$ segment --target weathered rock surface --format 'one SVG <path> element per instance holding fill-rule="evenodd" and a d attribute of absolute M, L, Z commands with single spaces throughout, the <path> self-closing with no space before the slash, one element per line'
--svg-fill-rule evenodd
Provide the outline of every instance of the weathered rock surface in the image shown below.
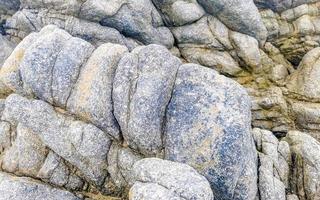
<path fill-rule="evenodd" d="M 179 68 L 172 96 L 167 113 L 167 122 L 165 130 L 165 155 L 166 159 L 189 164 L 196 169 L 209 180 L 216 199 L 253 199 L 257 191 L 256 181 L 257 177 L 256 164 L 256 155 L 252 137 L 250 133 L 250 121 L 247 116 L 250 116 L 250 101 L 246 92 L 235 82 L 220 75 L 215 71 L 192 64 L 185 64 Z"/>
<path fill-rule="evenodd" d="M 316 48 L 311 51 L 307 53 L 301 62 L 299 66 L 297 71 L 291 75 L 287 83 L 287 87 L 289 91 L 293 93 L 293 95 L 298 95 L 302 97 L 300 98 L 305 98 L 313 100 L 313 99 L 318 101 L 320 98 L 320 91 L 318 87 L 318 86 L 320 82 L 319 76 L 320 72 L 320 48 Z"/>
<path fill-rule="evenodd" d="M 3 29 L 2 24 L 3 22 L 1 21 L 5 20 L 15 13 L 19 8 L 20 4 L 20 1 L 18 0 L 1 0 L 0 3 L 0 34 L 3 34 Z"/>
<path fill-rule="evenodd" d="M 210 0 L 197 0 L 206 10 L 209 13 L 216 16 L 232 30 L 247 34 L 254 37 L 263 43 L 266 39 L 267 33 L 265 26 L 263 24 L 258 11 L 252 0 Z"/>
<path fill-rule="evenodd" d="M 40 138 L 43 143 L 59 155 L 75 166 L 91 181 L 97 185 L 101 185 L 107 175 L 106 172 L 107 164 L 106 157 L 111 144 L 110 139 L 100 130 L 94 126 L 80 121 L 76 121 L 55 112 L 52 106 L 42 101 L 36 100 L 30 100 L 15 94 L 8 96 L 6 103 L 6 107 L 3 114 L 2 119 L 11 123 L 12 124 L 16 124 L 18 123 L 31 130 Z"/>
<path fill-rule="evenodd" d="M 106 1 L 90 0 L 85 1 L 37 0 L 6 1 L 0 0 L 0 98 L 0 115 L 4 114 L 0 123 L 0 171 L 11 173 L 3 179 L 9 182 L 5 189 L 11 198 L 20 198 L 28 191 L 31 199 L 45 198 L 39 194 L 44 190 L 47 198 L 69 199 L 58 196 L 67 189 L 72 197 L 83 199 L 103 199 L 110 195 L 127 199 L 128 191 L 130 199 L 211 199 L 214 193 L 215 199 L 240 199 L 315 200 L 320 198 L 317 161 L 319 156 L 320 124 L 320 105 L 318 86 L 318 55 L 320 43 L 320 2 L 316 0 L 256 0 L 252 1 L 172 0 L 110 0 Z M 157 157 L 185 163 L 189 165 L 148 158 L 138 177 L 149 177 L 148 182 L 138 181 L 132 182 L 136 164 L 146 157 Z M 199 185 L 182 182 L 189 179 L 185 169 L 192 167 L 197 171 L 191 177 L 205 177 L 209 183 Z M 24 176 L 38 179 L 37 184 L 29 178 L 23 189 L 19 186 L 14 194 L 6 188 L 22 181 L 14 176 Z M 236 81 L 246 88 L 250 98 L 240 85 L 221 75 L 218 72 Z M 257 153 L 252 142 L 252 136 L 255 140 Z M 27 191 L 31 183 L 37 186 Z M 193 193 L 183 197 L 184 191 Z"/>
<path fill-rule="evenodd" d="M 1 68 L 4 62 L 10 55 L 14 49 L 15 45 L 11 42 L 7 40 L 4 36 L 0 35 L 0 50 L 1 48 L 0 55 L 0 66 Z"/>
<path fill-rule="evenodd" d="M 291 177 L 291 189 L 301 200 L 308 199 L 320 199 L 320 192 L 319 188 L 320 180 L 320 169 L 319 165 L 320 149 L 320 143 L 310 136 L 304 133 L 296 131 L 290 131 L 284 139 L 290 145 L 290 149 L 292 153 L 292 167 L 293 169 Z"/>
<path fill-rule="evenodd" d="M 112 136 L 119 139 L 120 138 L 119 127 L 113 115 L 112 94 L 113 87 L 112 87 L 116 69 L 123 54 L 127 52 L 127 48 L 124 46 L 107 43 L 99 47 L 94 51 L 81 71 L 77 82 L 68 100 L 67 108 L 72 113 L 76 114 L 85 120 L 89 120 L 94 124 L 105 131 Z M 60 70 L 61 74 L 65 70 Z"/>
<path fill-rule="evenodd" d="M 272 132 L 255 128 L 253 130 L 253 134 L 257 148 L 259 152 L 259 190 L 261 200 L 265 200 L 269 199 L 271 200 L 282 199 L 286 199 L 286 191 L 289 187 L 289 174 L 290 170 L 289 166 L 291 163 L 291 157 L 289 145 L 287 142 L 283 141 L 279 142 Z"/>
<path fill-rule="evenodd" d="M 188 165 L 154 158 L 148 158 L 136 162 L 133 167 L 131 177 L 131 182 L 132 186 L 129 193 L 129 200 L 135 200 L 164 199 L 179 199 L 196 200 L 200 199 L 207 200 L 214 200 L 213 195 L 208 181 L 194 169 Z"/>
<path fill-rule="evenodd" d="M 36 200 L 34 199 L 41 200 L 79 200 L 81 199 L 71 193 L 70 192 L 54 188 L 50 186 L 42 184 L 37 181 L 27 178 L 20 177 L 16 177 L 0 172 L 0 195 L 1 193 L 0 200 L 19 200 L 23 199 L 28 200 Z"/>
<path fill-rule="evenodd" d="M 113 86 L 114 113 L 120 125 L 125 142 L 131 147 L 146 155 L 158 155 L 162 150 L 162 144 L 163 126 L 165 122 L 165 116 L 166 108 L 169 102 L 175 81 L 177 70 L 181 63 L 178 58 L 174 57 L 168 50 L 161 46 L 155 45 L 148 46 L 135 49 L 132 53 L 125 55 L 120 62 L 116 74 Z"/>

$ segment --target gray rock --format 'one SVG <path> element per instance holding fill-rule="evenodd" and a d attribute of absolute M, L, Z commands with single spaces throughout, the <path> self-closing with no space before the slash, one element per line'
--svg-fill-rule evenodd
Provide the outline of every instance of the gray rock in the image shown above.
<path fill-rule="evenodd" d="M 271 131 L 254 128 L 252 132 L 254 136 L 258 151 L 260 151 L 259 156 L 260 161 L 259 172 L 259 178 L 260 196 L 263 196 L 263 199 L 269 199 L 267 198 L 277 199 L 280 195 L 282 199 L 285 193 L 285 189 L 289 189 L 289 180 L 290 170 L 289 165 L 291 165 L 291 155 L 290 148 L 288 143 L 284 141 L 280 141 L 275 137 Z M 279 186 L 277 187 L 273 186 L 276 184 Z"/>
<path fill-rule="evenodd" d="M 188 165 L 159 159 L 155 158 L 146 158 L 135 163 L 132 170 L 132 176 L 131 183 L 133 186 L 130 191 L 129 199 L 133 200 L 142 199 L 156 199 L 157 195 L 160 199 L 168 199 L 207 200 L 213 200 L 213 195 L 208 182 L 204 177 L 197 173 L 197 171 Z"/>
<path fill-rule="evenodd" d="M 0 50 L 1 48 L 0 55 L 0 66 L 1 68 L 4 62 L 10 55 L 14 49 L 15 45 L 4 37 L 5 36 L 0 35 Z"/>
<path fill-rule="evenodd" d="M 138 46 L 138 42 L 137 42 L 132 39 L 124 37 L 119 31 L 113 28 L 100 25 L 99 23 L 89 21 L 72 16 L 61 14 L 52 13 L 46 10 L 42 10 L 36 13 L 31 9 L 26 8 L 22 10 L 17 12 L 13 17 L 8 19 L 6 23 L 6 30 L 8 34 L 22 39 L 28 34 L 35 31 L 40 31 L 44 27 L 51 24 L 55 25 L 62 29 L 64 29 L 69 33 L 75 37 L 78 37 L 91 43 L 96 46 L 99 46 L 103 44 L 108 42 L 126 45 L 129 49 L 133 49 L 134 47 Z M 46 9 L 52 5 L 47 5 Z M 27 7 L 29 7 L 29 3 Z"/>
<path fill-rule="evenodd" d="M 293 113 L 294 118 L 295 116 L 295 122 L 297 126 L 297 128 L 302 130 L 306 130 L 310 135 L 319 140 L 320 138 L 319 134 L 316 131 L 320 129 L 320 104 L 318 103 L 312 103 L 301 101 L 293 101 L 291 102 L 291 106 Z"/>
<path fill-rule="evenodd" d="M 115 15 L 127 1 L 125 0 L 111 0 L 107 1 L 91 0 L 86 0 L 81 6 L 81 11 L 80 16 L 83 18 L 96 21 L 100 21 L 101 19 Z"/>
<path fill-rule="evenodd" d="M 172 28 L 172 32 L 177 40 L 181 53 L 182 57 L 186 59 L 189 62 L 200 64 L 214 69 L 222 73 L 234 76 L 238 74 L 243 71 L 239 66 L 239 65 L 233 58 L 226 49 L 234 49 L 229 39 L 229 29 L 224 25 L 217 19 L 211 16 L 212 17 L 203 17 L 199 20 L 191 24 L 186 25 Z"/>
<path fill-rule="evenodd" d="M 235 82 L 219 74 L 213 70 L 209 69 L 193 64 L 185 64 L 179 68 L 171 100 L 167 112 L 165 135 L 165 155 L 166 159 L 189 164 L 197 170 L 209 180 L 216 199 L 252 199 L 256 196 L 257 190 L 256 179 L 257 181 L 257 164 L 255 148 L 252 137 L 250 133 L 250 100 L 245 90 Z"/>
<path fill-rule="evenodd" d="M 37 178 L 40 178 L 44 181 L 56 186 L 63 187 L 73 190 L 81 189 L 83 185 L 83 181 L 79 177 L 74 174 L 72 174 L 70 170 L 62 158 L 58 155 L 51 151 L 50 151 L 47 156 L 46 160 L 45 160 L 43 165 L 39 171 L 38 170 Z"/>
<path fill-rule="evenodd" d="M 15 173 L 15 174 L 28 176 L 35 177 L 42 166 L 48 152 L 45 145 L 43 144 L 38 135 L 31 130 L 27 128 L 22 124 L 18 124 L 16 131 L 16 138 L 13 142 L 12 146 L 4 152 L 4 154 L 1 160 L 2 164 L 2 169 L 7 172 Z"/>
<path fill-rule="evenodd" d="M 39 100 L 30 100 L 15 94 L 8 96 L 6 103 L 6 107 L 2 117 L 2 119 L 8 121 L 12 124 L 20 123 L 25 127 L 30 129 L 39 136 L 42 142 L 60 156 L 78 168 L 85 176 L 90 181 L 97 185 L 101 185 L 107 175 L 106 173 L 107 163 L 107 154 L 112 141 L 100 130 L 94 126 L 80 121 L 75 121 L 60 114 L 55 112 L 53 108 L 48 104 Z"/>
<path fill-rule="evenodd" d="M 287 195 L 286 199 L 287 197 L 287 200 L 299 200 L 299 199 L 296 195 L 292 194 L 291 195 Z"/>
<path fill-rule="evenodd" d="M 37 175 L 37 177 L 43 179 L 41 180 L 46 180 L 52 184 L 58 186 L 62 187 L 67 183 L 68 179 L 69 172 L 67 167 L 64 164 L 61 157 L 54 153 L 55 152 L 50 151 L 48 154 L 46 159 L 42 167 L 39 171 Z"/>
<path fill-rule="evenodd" d="M 29 48 L 33 42 L 35 42 L 38 38 L 40 33 L 33 33 L 29 35 L 23 40 L 23 41 L 18 44 L 11 54 L 4 63 L 0 71 L 0 86 L 1 94 L 3 95 L 7 95 L 13 92 L 19 93 L 23 93 L 23 87 L 21 83 L 20 69 L 20 65 L 24 57 L 26 52 Z"/>
<path fill-rule="evenodd" d="M 131 37 L 140 41 L 144 44 L 160 44 L 169 48 L 173 47 L 174 39 L 169 29 L 164 26 L 162 19 L 156 8 L 150 0 L 128 0 L 121 8 L 117 13 L 109 17 L 106 17 L 101 20 L 101 24 L 107 26 L 115 28 L 126 36 Z"/>
<path fill-rule="evenodd" d="M 262 44 L 264 43 L 267 37 L 267 31 L 262 21 L 258 10 L 252 0 L 197 0 L 204 8 L 207 12 L 218 17 L 222 22 L 228 26 L 231 30 L 250 35 L 258 40 Z"/>
<path fill-rule="evenodd" d="M 292 95 L 299 95 L 300 98 L 303 98 L 319 100 L 320 98 L 320 90 L 318 86 L 320 83 L 320 66 L 319 62 L 320 54 L 320 48 L 315 48 L 307 53 L 303 58 L 297 70 L 292 74 L 289 77 L 286 85 L 289 91 L 290 92 L 294 94 Z"/>
<path fill-rule="evenodd" d="M 162 13 L 164 15 L 164 19 L 167 23 L 168 24 L 176 26 L 180 26 L 194 22 L 201 18 L 205 13 L 205 12 L 202 7 L 198 4 L 196 0 L 153 0 L 153 2 Z"/>
<path fill-rule="evenodd" d="M 128 51 L 125 46 L 108 43 L 103 45 L 102 45 L 94 51 L 88 61 L 82 69 L 76 85 L 75 86 L 69 99 L 67 105 L 67 110 L 83 119 L 91 122 L 106 132 L 111 136 L 117 139 L 121 138 L 118 125 L 113 114 L 112 95 L 112 86 L 115 73 L 118 63 L 122 56 L 124 54 Z M 59 73 L 65 73 L 63 71 Z"/>
<path fill-rule="evenodd" d="M 10 123 L 6 122 L 0 122 L 0 154 L 6 149 L 11 146 L 11 128 Z"/>
<path fill-rule="evenodd" d="M 174 83 L 177 70 L 181 63 L 179 59 L 175 57 L 164 47 L 157 45 L 149 45 L 149 46 L 137 48 L 131 53 L 124 56 L 121 60 L 118 67 L 114 81 L 113 88 L 114 113 L 120 125 L 125 142 L 132 148 L 137 150 L 141 153 L 147 155 L 155 155 L 160 153 L 162 149 L 162 133 L 166 107 L 170 99 L 172 90 Z"/>
<path fill-rule="evenodd" d="M 59 53 L 56 59 L 54 66 L 52 70 L 52 85 L 51 83 L 52 91 L 52 96 L 54 104 L 64 108 L 70 95 L 73 88 L 79 76 L 80 70 L 83 64 L 85 64 L 87 60 L 91 55 L 94 49 L 94 47 L 87 42 L 78 38 L 73 37 L 65 43 L 62 49 Z"/>
<path fill-rule="evenodd" d="M 0 15 L 8 14 L 12 14 L 18 10 L 20 5 L 20 1 L 18 0 L 0 0 Z"/>
<path fill-rule="evenodd" d="M 190 198 L 184 198 L 178 196 L 180 195 L 175 192 L 176 191 L 171 191 L 167 189 L 167 188 L 156 183 L 149 183 L 137 182 L 131 187 L 129 195 L 129 200 L 179 200 L 188 199 Z"/>
<path fill-rule="evenodd" d="M 259 183 L 260 199 L 263 200 L 286 200 L 286 195 L 285 186 L 283 182 L 282 182 L 274 176 L 273 171 L 273 159 L 272 157 L 261 154 L 259 154 L 260 163 L 261 165 L 259 168 Z"/>
<path fill-rule="evenodd" d="M 229 35 L 230 37 L 231 42 L 235 48 L 236 51 L 238 56 L 244 61 L 248 68 L 255 69 L 259 67 L 261 63 L 261 60 L 259 46 L 258 41 L 254 38 L 247 35 L 236 32 L 231 31 Z"/>
<path fill-rule="evenodd" d="M 310 136 L 304 133 L 296 131 L 289 131 L 287 135 L 283 140 L 289 142 L 292 158 L 292 168 L 291 181 L 292 186 L 291 186 L 293 194 L 297 194 L 300 199 L 319 199 L 320 197 L 320 152 L 320 143 L 316 140 Z"/>
<path fill-rule="evenodd" d="M 21 77 L 23 82 L 23 87 L 28 89 L 24 90 L 30 90 L 35 95 L 41 99 L 50 103 L 53 103 L 52 90 L 51 86 L 53 78 L 52 74 L 54 67 L 56 61 L 59 54 L 62 50 L 64 45 L 72 36 L 66 32 L 56 27 L 52 27 L 52 30 L 46 34 L 41 34 L 42 37 L 38 39 L 33 43 L 31 45 L 25 53 L 23 60 L 21 61 L 20 68 Z"/>
<path fill-rule="evenodd" d="M 66 200 L 81 200 L 70 192 L 59 189 L 52 188 L 51 186 L 42 184 L 37 181 L 33 180 L 29 178 L 20 177 L 16 177 L 0 172 L 0 200 L 23 200 L 21 199 L 28 200 Z"/>
<path fill-rule="evenodd" d="M 254 0 L 257 5 L 262 8 L 269 8 L 275 11 L 280 12 L 281 12 L 288 9 L 299 6 L 300 5 L 304 4 L 317 2 L 317 0 Z"/>
<path fill-rule="evenodd" d="M 118 189 L 123 190 L 126 186 L 127 188 L 130 177 L 130 173 L 134 164 L 138 161 L 142 159 L 142 156 L 134 152 L 129 148 L 126 148 L 121 146 L 115 142 L 113 142 L 110 148 L 108 155 L 108 172 L 110 175 L 112 182 Z"/>

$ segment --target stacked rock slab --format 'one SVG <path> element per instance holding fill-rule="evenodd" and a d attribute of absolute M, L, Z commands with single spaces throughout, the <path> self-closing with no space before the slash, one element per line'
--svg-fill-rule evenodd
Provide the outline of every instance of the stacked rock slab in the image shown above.
<path fill-rule="evenodd" d="M 319 140 L 320 127 L 319 114 L 318 66 L 320 37 L 319 20 L 319 0 L 237 0 L 103 0 L 72 1 L 50 0 L 26 0 L 16 1 L 0 0 L 0 67 L 0 98 L 0 111 L 4 110 L 0 126 L 0 169 L 11 174 L 2 176 L 12 184 L 16 195 L 9 191 L 10 198 L 21 199 L 21 195 L 29 195 L 31 199 L 55 198 L 51 191 L 57 192 L 59 198 L 68 198 L 58 193 L 71 193 L 70 198 L 83 199 L 99 199 L 108 194 L 115 196 L 128 195 L 132 199 L 211 199 L 246 199 L 315 200 L 319 198 L 319 143 L 309 135 Z M 240 85 L 209 68 L 235 80 L 247 89 L 251 100 Z M 257 158 L 250 131 L 250 124 L 255 128 L 252 132 L 258 153 Z M 176 162 L 153 159 L 140 160 L 146 157 L 156 157 Z M 8 191 L 7 183 L 0 186 L 0 191 Z M 159 175 L 167 176 L 168 182 L 163 182 Z M 199 187 L 190 183 L 201 179 Z M 14 176 L 27 176 L 33 179 L 18 178 Z M 29 194 L 22 192 L 31 189 Z"/>
<path fill-rule="evenodd" d="M 140 45 L 155 44 L 163 45 L 184 61 L 195 63 L 214 69 L 227 76 L 232 78 L 248 89 L 249 94 L 252 98 L 253 105 L 252 114 L 252 126 L 267 129 L 281 135 L 293 129 L 311 132 L 316 135 L 320 128 L 309 124 L 307 128 L 301 126 L 293 116 L 291 102 L 287 97 L 286 81 L 299 65 L 305 55 L 320 44 L 319 29 L 319 2 L 315 0 L 287 0 L 283 1 L 275 0 L 236 1 L 212 0 L 147 0 L 131 1 L 119 0 L 103 1 L 89 0 L 82 3 L 78 1 L 62 1 L 52 0 L 42 1 L 38 0 L 34 1 L 22 0 L 20 10 L 6 20 L 3 30 L 11 41 L 20 41 L 32 32 L 39 31 L 48 24 L 53 24 L 67 31 L 72 35 L 84 39 L 96 47 L 109 42 L 124 45 L 131 51 Z M 9 5 L 7 1 L 1 1 L 0 5 Z M 312 104 L 313 100 L 307 99 Z M 318 110 L 317 106 L 312 106 Z M 112 136 L 117 137 L 116 133 Z"/>
<path fill-rule="evenodd" d="M 14 153 L 5 156 L 3 170 L 19 175 L 31 176 L 72 191 L 82 191 L 85 184 L 105 194 L 122 191 L 131 186 L 131 178 L 136 161 L 148 156 L 154 156 L 188 164 L 184 165 L 190 172 L 183 175 L 187 177 L 196 171 L 204 184 L 208 178 L 208 186 L 198 186 L 206 191 L 183 195 L 179 198 L 203 199 L 212 199 L 211 188 L 216 199 L 252 199 L 256 196 L 257 186 L 256 156 L 252 137 L 250 133 L 250 101 L 244 89 L 234 81 L 218 74 L 213 70 L 197 65 L 184 65 L 164 47 L 157 45 L 141 46 L 129 53 L 125 46 L 108 43 L 96 48 L 81 39 L 75 38 L 55 26 L 47 26 L 38 33 L 32 34 L 22 41 L 7 60 L 1 70 L 1 80 L 7 95 L 2 120 L 9 123 L 10 129 L 9 133 L 4 132 L 3 137 L 15 142 L 12 146 L 3 142 L 4 154 L 21 150 L 15 146 L 31 143 L 38 146 L 26 147 L 25 156 L 14 157 Z M 175 134 L 178 126 L 184 127 L 183 123 L 196 129 L 181 129 L 196 142 L 188 147 L 177 141 L 177 149 L 173 149 L 173 141 L 186 140 L 181 136 Z M 175 170 L 183 172 L 185 168 L 171 162 L 161 164 L 161 160 L 154 160 L 155 164 L 170 166 Z M 193 156 L 204 161 L 196 163 L 194 159 L 176 159 L 185 157 L 192 150 L 197 153 Z M 198 119 L 180 116 L 184 112 L 183 108 L 189 108 Z M 35 163 L 30 162 L 28 153 L 33 151 L 40 156 Z M 26 168 L 22 165 L 15 168 L 9 167 L 16 161 L 35 167 Z M 175 196 L 182 184 L 169 189 L 169 194 Z M 147 183 L 145 190 L 132 189 L 139 196 L 151 188 Z M 67 53 L 76 41 L 80 44 L 71 54 Z M 161 194 L 165 194 L 164 185 L 159 184 Z M 191 179 L 184 188 L 193 188 Z M 158 184 L 156 179 L 149 181 L 151 185 Z M 140 181 L 142 175 L 138 174 L 135 179 Z M 201 104 L 193 105 L 197 98 Z M 227 173 L 226 169 L 233 170 L 232 174 Z M 12 135 L 17 131 L 17 139 Z M 117 186 L 114 191 L 110 185 Z M 66 83 L 62 85 L 61 80 Z"/>

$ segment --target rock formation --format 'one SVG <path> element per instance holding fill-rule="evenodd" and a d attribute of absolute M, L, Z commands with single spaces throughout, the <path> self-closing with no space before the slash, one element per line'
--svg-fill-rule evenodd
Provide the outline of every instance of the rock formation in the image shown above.
<path fill-rule="evenodd" d="M 0 0 L 0 200 L 45 199 L 99 200 L 104 199 L 159 200 L 315 200 L 320 199 L 320 69 L 320 2 L 316 0 L 90 0 L 83 1 L 39 0 Z"/>

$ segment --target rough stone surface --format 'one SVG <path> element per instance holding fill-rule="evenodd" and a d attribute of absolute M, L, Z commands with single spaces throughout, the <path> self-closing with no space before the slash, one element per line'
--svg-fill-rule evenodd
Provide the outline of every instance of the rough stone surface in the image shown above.
<path fill-rule="evenodd" d="M 279 142 L 277 138 L 269 131 L 256 128 L 252 131 L 254 137 L 257 149 L 259 152 L 259 191 L 261 200 L 274 199 L 272 200 L 281 199 L 286 199 L 286 191 L 289 187 L 289 178 L 291 159 L 290 149 L 288 143 L 284 141 Z"/>
<path fill-rule="evenodd" d="M 154 45 L 138 48 L 131 53 L 124 56 L 121 60 L 118 67 L 114 81 L 113 88 L 114 113 L 120 125 L 125 142 L 131 147 L 141 152 L 146 155 L 156 155 L 161 153 L 162 149 L 162 140 L 164 119 L 167 105 L 170 99 L 178 67 L 180 66 L 181 62 L 162 46 Z"/>
<path fill-rule="evenodd" d="M 9 57 L 11 53 L 14 49 L 15 45 L 11 42 L 7 40 L 4 36 L 0 35 L 0 50 L 1 48 L 0 55 L 0 66 L 1 68 L 5 60 Z"/>
<path fill-rule="evenodd" d="M 82 69 L 77 82 L 68 101 L 67 108 L 72 113 L 76 114 L 85 120 L 89 120 L 98 127 L 105 131 L 110 135 L 118 139 L 120 138 L 118 125 L 113 115 L 112 94 L 113 86 L 112 88 L 115 72 L 119 61 L 123 54 L 127 52 L 127 48 L 123 46 L 109 43 L 108 43 L 101 46 L 95 50 L 84 67 Z"/>
<path fill-rule="evenodd" d="M 283 139 L 289 143 L 293 161 L 292 160 L 293 171 L 291 177 L 291 188 L 297 196 L 301 199 L 320 199 L 320 192 L 319 188 L 320 180 L 319 182 L 320 174 L 319 166 L 320 148 L 320 143 L 316 140 L 310 136 L 304 133 L 296 131 L 292 131 L 287 134 L 287 136 Z"/>
<path fill-rule="evenodd" d="M 318 100 L 320 99 L 320 91 L 317 86 L 319 85 L 320 81 L 319 77 L 320 71 L 320 48 L 316 48 L 311 51 L 307 53 L 301 62 L 298 68 L 299 68 L 296 72 L 291 75 L 288 81 L 287 86 L 290 92 L 291 92 L 295 95 L 303 96 L 301 98 L 315 99 Z"/>
<path fill-rule="evenodd" d="M 80 121 L 75 121 L 67 118 L 60 114 L 55 112 L 53 108 L 48 104 L 42 101 L 36 100 L 30 100 L 15 94 L 8 96 L 6 103 L 6 107 L 2 117 L 2 119 L 14 124 L 20 123 L 37 134 L 43 143 L 59 155 L 81 170 L 86 177 L 97 185 L 101 185 L 106 177 L 106 171 L 107 163 L 106 159 L 108 150 L 111 144 L 110 139 L 100 130 L 94 126 Z"/>
<path fill-rule="evenodd" d="M 135 163 L 132 170 L 131 184 L 134 184 L 129 193 L 129 199 L 135 200 L 136 199 L 156 199 L 157 195 L 161 199 L 185 199 L 190 200 L 194 199 L 213 200 L 213 195 L 208 182 L 204 177 L 199 174 L 196 170 L 189 166 L 185 164 L 177 163 L 163 160 L 155 158 L 146 158 Z M 157 191 L 155 195 L 153 195 L 153 191 Z"/>
<path fill-rule="evenodd" d="M 232 29 L 236 31 L 250 35 L 254 37 L 263 43 L 266 39 L 267 33 L 265 26 L 263 24 L 258 11 L 252 0 L 198 0 L 203 6 L 207 11 L 207 12 L 216 16 L 223 22 Z"/>
<path fill-rule="evenodd" d="M 62 190 L 54 188 L 50 186 L 42 184 L 34 180 L 28 179 L 30 178 L 16 177 L 0 172 L 0 195 L 1 193 L 0 200 L 19 200 L 23 199 L 28 200 L 62 200 L 60 199 L 67 200 L 79 200 L 82 198 L 79 198 L 67 191 Z"/>
<path fill-rule="evenodd" d="M 251 199 L 256 195 L 257 189 L 256 180 L 257 176 L 256 167 L 256 154 L 254 148 L 253 140 L 250 133 L 250 120 L 247 119 L 250 114 L 250 102 L 246 92 L 237 83 L 225 78 L 214 71 L 192 64 L 186 64 L 179 68 L 172 96 L 167 113 L 167 122 L 165 130 L 165 157 L 170 160 L 190 164 L 209 180 L 216 199 L 230 199 L 234 198 L 245 199 Z"/>
<path fill-rule="evenodd" d="M 251 200 L 274 199 L 284 200 L 288 199 L 315 200 L 319 198 L 318 184 L 318 145 L 315 140 L 320 141 L 320 101 L 318 87 L 318 67 L 320 40 L 320 0 L 118 0 L 101 1 L 97 0 L 26 0 L 16 1 L 0 0 L 0 116 L 0 171 L 10 172 L 10 177 L 23 176 L 31 177 L 60 190 L 67 190 L 86 200 L 93 200 L 109 198 L 134 199 L 186 199 L 178 193 L 156 181 L 131 183 L 132 169 L 136 162 L 146 157 L 170 159 L 188 164 L 209 180 L 215 199 L 242 199 Z M 256 152 L 252 143 L 253 136 L 256 146 Z M 295 131 L 301 131 L 293 137 Z M 160 169 L 153 169 L 160 174 Z"/>

